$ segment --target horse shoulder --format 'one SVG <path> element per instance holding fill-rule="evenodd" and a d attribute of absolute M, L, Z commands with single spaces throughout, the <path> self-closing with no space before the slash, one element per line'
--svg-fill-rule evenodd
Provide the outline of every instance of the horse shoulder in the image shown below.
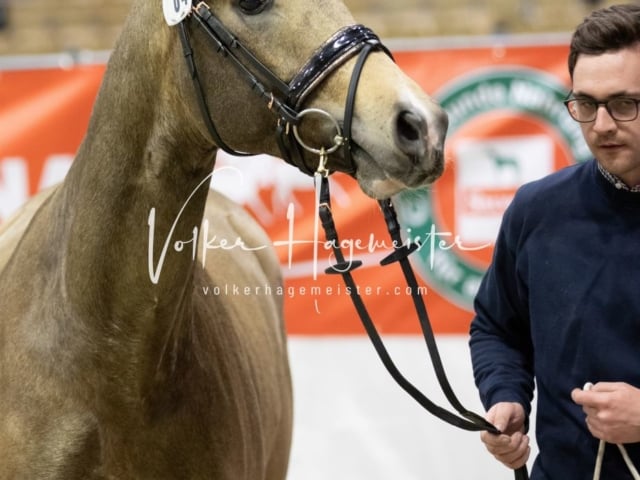
<path fill-rule="evenodd" d="M 224 242 L 227 247 L 219 249 L 225 252 L 223 261 L 231 265 L 239 261 L 242 264 L 257 261 L 262 272 L 265 276 L 267 281 L 273 285 L 280 285 L 282 280 L 280 265 L 271 240 L 262 227 L 244 208 L 221 193 L 211 189 L 208 197 L 204 216 L 204 220 L 209 222 L 210 237 L 215 236 L 213 243 L 217 246 Z"/>
<path fill-rule="evenodd" d="M 55 186 L 41 191 L 32 197 L 16 212 L 0 225 L 0 273 L 2 271 L 12 255 L 21 239 L 28 228 L 33 218 L 43 204 L 52 197 L 58 186 Z"/>
<path fill-rule="evenodd" d="M 204 276 L 202 280 L 206 285 L 194 284 L 196 294 L 200 295 L 209 288 L 208 303 L 225 304 L 226 314 L 233 328 L 261 360 L 268 360 L 286 352 L 285 330 L 283 316 L 283 294 L 280 264 L 271 241 L 259 223 L 242 207 L 222 194 L 212 190 L 208 197 L 203 222 L 203 244 L 208 243 L 209 248 L 200 249 L 199 260 L 204 267 Z"/>
<path fill-rule="evenodd" d="M 242 351 L 245 373 L 230 380 L 239 391 L 249 388 L 237 402 L 247 402 L 252 395 L 257 404 L 248 408 L 254 421 L 259 421 L 268 460 L 268 478 L 283 478 L 287 468 L 288 451 L 290 447 L 292 420 L 291 416 L 292 404 L 291 380 L 287 360 L 287 347 L 283 311 L 282 278 L 280 264 L 271 241 L 259 223 L 242 207 L 220 193 L 212 190 L 208 196 L 203 222 L 203 230 L 208 230 L 207 237 L 215 247 L 224 244 L 229 248 L 213 248 L 206 252 L 206 259 L 201 251 L 199 260 L 204 264 L 204 279 L 209 289 L 216 288 L 217 292 L 203 298 L 200 284 L 195 286 L 195 294 L 209 304 L 204 310 L 212 309 L 225 317 L 216 319 L 217 327 L 227 332 L 224 352 L 231 364 L 237 362 L 238 353 Z"/>

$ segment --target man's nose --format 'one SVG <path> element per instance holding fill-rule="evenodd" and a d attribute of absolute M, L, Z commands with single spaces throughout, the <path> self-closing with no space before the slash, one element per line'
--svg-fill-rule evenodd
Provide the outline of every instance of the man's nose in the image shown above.
<path fill-rule="evenodd" d="M 596 117 L 594 121 L 593 129 L 597 131 L 609 131 L 617 128 L 616 122 L 611 115 L 605 105 L 598 105 L 596 113 Z"/>

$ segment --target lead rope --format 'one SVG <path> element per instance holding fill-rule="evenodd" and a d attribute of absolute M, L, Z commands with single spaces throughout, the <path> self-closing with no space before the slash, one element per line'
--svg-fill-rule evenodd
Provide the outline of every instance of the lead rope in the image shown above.
<path fill-rule="evenodd" d="M 599 480 L 600 478 L 606 443 L 604 440 L 600 440 L 594 469 L 593 480 Z M 640 480 L 640 475 L 634 465 L 628 454 L 623 444 L 616 444 L 626 465 L 630 472 L 634 480 Z M 594 385 L 589 382 L 584 385 L 583 390 L 590 390 Z"/>
<path fill-rule="evenodd" d="M 401 374 L 391 358 L 360 296 L 351 272 L 363 264 L 359 261 L 350 259 L 347 262 L 341 248 L 331 211 L 328 175 L 324 165 L 325 159 L 321 156 L 320 166 L 315 175 L 316 187 L 316 201 L 318 212 L 327 240 L 330 244 L 337 263 L 324 271 L 328 274 L 340 274 L 348 288 L 349 294 L 364 327 L 379 357 L 387 370 L 398 385 L 431 414 L 452 425 L 468 431 L 487 431 L 493 434 L 501 434 L 498 429 L 481 416 L 469 411 L 463 407 L 455 395 L 447 379 L 439 354 L 424 302 L 420 294 L 415 276 L 407 257 L 418 248 L 419 244 L 404 245 L 400 236 L 400 227 L 390 199 L 383 200 L 379 202 L 384 214 L 387 227 L 393 242 L 394 251 L 380 262 L 382 267 L 398 261 L 412 293 L 412 297 L 435 372 L 439 383 L 448 400 L 461 416 L 455 414 L 435 404 Z M 515 480 L 528 480 L 528 469 L 524 466 L 514 471 Z"/>

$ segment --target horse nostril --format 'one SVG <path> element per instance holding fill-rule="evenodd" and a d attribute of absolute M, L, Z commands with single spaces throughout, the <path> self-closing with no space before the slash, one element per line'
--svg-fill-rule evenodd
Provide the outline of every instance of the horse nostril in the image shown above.
<path fill-rule="evenodd" d="M 415 113 L 407 111 L 402 111 L 398 117 L 397 123 L 398 131 L 399 135 L 409 141 L 414 141 L 418 139 L 420 135 L 419 126 L 421 120 Z"/>
<path fill-rule="evenodd" d="M 398 114 L 395 124 L 395 138 L 397 146 L 402 152 L 415 159 L 418 160 L 425 155 L 427 148 L 426 140 L 427 134 L 427 123 L 425 118 L 421 115 L 412 111 L 404 110 Z"/>

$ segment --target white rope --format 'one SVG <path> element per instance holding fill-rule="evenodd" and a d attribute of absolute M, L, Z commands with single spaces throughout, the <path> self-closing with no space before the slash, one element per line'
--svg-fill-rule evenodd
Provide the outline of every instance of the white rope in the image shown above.
<path fill-rule="evenodd" d="M 601 472 L 606 443 L 604 440 L 600 440 L 594 469 L 593 480 L 599 480 Z M 621 453 L 624 460 L 634 480 L 640 480 L 640 475 L 631 460 L 625 448 L 622 444 L 616 444 Z M 590 390 L 594 385 L 589 382 L 584 385 L 583 390 Z"/>
<path fill-rule="evenodd" d="M 628 468 L 632 475 L 634 479 L 635 480 L 640 480 L 640 475 L 636 469 L 627 452 L 625 448 L 622 444 L 617 444 L 618 447 Z"/>
<path fill-rule="evenodd" d="M 601 472 L 602 465 L 605 449 L 605 441 L 600 440 L 596 461 L 595 467 L 594 469 L 593 480 L 599 480 Z"/>

